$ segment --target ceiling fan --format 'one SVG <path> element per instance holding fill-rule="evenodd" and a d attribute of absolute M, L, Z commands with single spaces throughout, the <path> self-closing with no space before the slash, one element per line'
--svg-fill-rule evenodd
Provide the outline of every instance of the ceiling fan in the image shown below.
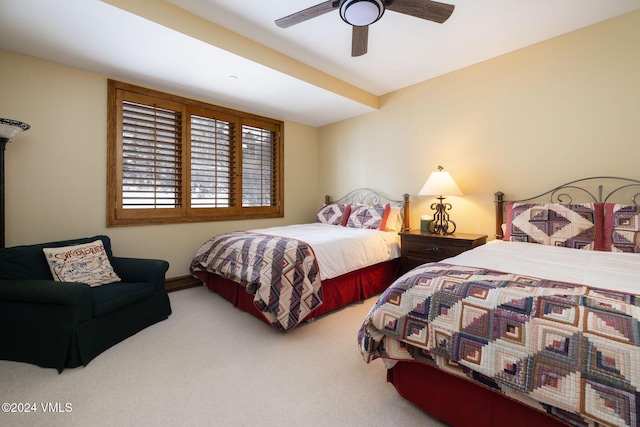
<path fill-rule="evenodd" d="M 428 0 L 329 0 L 279 19 L 274 22 L 281 28 L 286 28 L 329 12 L 335 9 L 339 9 L 341 18 L 353 27 L 352 34 L 352 56 L 354 57 L 366 54 L 368 45 L 368 26 L 380 20 L 386 9 L 438 23 L 444 23 L 452 14 L 455 6 Z"/>

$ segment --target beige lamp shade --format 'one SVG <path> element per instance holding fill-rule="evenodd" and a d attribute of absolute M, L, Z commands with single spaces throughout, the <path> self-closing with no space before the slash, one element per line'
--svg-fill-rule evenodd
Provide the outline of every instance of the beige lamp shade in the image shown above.
<path fill-rule="evenodd" d="M 460 196 L 464 195 L 449 173 L 443 170 L 442 166 L 438 166 L 438 171 L 432 173 L 418 194 L 422 196 Z"/>

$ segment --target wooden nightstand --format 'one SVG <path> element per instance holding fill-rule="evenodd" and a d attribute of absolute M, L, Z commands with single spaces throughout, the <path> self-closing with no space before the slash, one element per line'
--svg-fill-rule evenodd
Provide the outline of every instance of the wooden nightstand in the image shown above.
<path fill-rule="evenodd" d="M 438 235 L 416 230 L 412 230 L 404 232 L 400 232 L 401 240 L 401 269 L 400 273 L 403 274 L 412 269 L 425 263 L 432 262 L 436 262 L 459 254 L 465 251 L 476 247 L 485 244 L 487 239 L 487 235 L 458 233 L 451 235 Z"/>

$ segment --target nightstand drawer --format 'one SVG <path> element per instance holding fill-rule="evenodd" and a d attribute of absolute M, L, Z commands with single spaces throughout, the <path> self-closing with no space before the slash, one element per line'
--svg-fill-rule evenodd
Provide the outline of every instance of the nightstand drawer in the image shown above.
<path fill-rule="evenodd" d="M 417 241 L 409 239 L 405 241 L 406 247 L 406 256 L 412 258 L 421 258 L 423 259 L 437 261 L 460 254 L 471 247 L 471 245 L 451 245 L 450 243 L 444 244 L 440 244 L 436 242 L 426 241 L 421 240 Z"/>

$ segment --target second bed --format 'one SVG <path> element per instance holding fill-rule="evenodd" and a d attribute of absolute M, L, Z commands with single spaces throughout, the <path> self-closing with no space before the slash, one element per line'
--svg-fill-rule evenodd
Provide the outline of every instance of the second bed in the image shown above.
<path fill-rule="evenodd" d="M 408 227 L 409 196 L 405 195 L 402 201 L 389 199 L 374 190 L 358 189 L 337 200 L 326 197 L 314 223 L 241 231 L 215 236 L 203 244 L 194 257 L 191 266 L 191 273 L 209 288 L 230 302 L 239 309 L 250 313 L 281 331 L 293 329 L 301 322 L 346 305 L 378 294 L 397 278 L 399 269 L 400 244 L 398 232 Z"/>

